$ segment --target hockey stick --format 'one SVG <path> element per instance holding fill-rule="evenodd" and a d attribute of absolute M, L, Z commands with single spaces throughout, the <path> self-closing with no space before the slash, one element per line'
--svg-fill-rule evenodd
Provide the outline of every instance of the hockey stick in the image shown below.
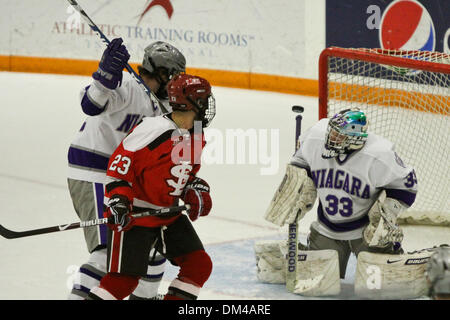
<path fill-rule="evenodd" d="M 298 222 L 293 223 L 289 224 L 288 235 L 288 251 L 287 264 L 286 285 L 287 291 L 294 292 L 296 281 L 296 273 L 298 258 Z M 301 133 L 301 126 L 302 116 L 300 115 L 305 109 L 301 106 L 296 105 L 292 107 L 292 112 L 299 113 L 296 117 L 295 147 L 295 150 L 297 150 L 299 146 L 299 137 Z M 295 220 L 297 222 L 297 216 Z"/>
<path fill-rule="evenodd" d="M 74 0 L 67 0 L 72 7 L 80 14 L 89 26 L 101 39 L 108 46 L 110 42 L 109 40 L 92 20 L 78 3 Z M 163 113 L 167 113 L 168 111 L 150 89 L 144 82 L 140 76 L 135 72 L 131 66 L 127 63 L 125 67 L 127 71 L 131 74 L 136 81 L 149 97 L 153 97 L 157 102 Z"/>
<path fill-rule="evenodd" d="M 0 225 L 0 235 L 7 239 L 13 239 L 20 238 L 37 235 L 50 233 L 75 229 L 105 224 L 112 223 L 112 218 L 103 218 L 101 219 L 96 219 L 61 225 L 32 230 L 22 231 L 13 231 L 6 228 Z M 151 216 L 161 216 L 173 213 L 180 212 L 184 210 L 189 210 L 191 206 L 187 205 L 182 206 L 178 206 L 167 208 L 157 209 L 153 209 L 146 211 L 138 213 L 132 214 L 132 218 L 139 218 Z"/>

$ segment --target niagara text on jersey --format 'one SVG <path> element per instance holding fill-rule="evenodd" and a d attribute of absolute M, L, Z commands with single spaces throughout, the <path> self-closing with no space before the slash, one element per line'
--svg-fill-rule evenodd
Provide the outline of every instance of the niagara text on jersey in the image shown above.
<path fill-rule="evenodd" d="M 171 119 L 169 115 L 149 118 L 144 118 L 142 122 L 132 130 L 115 151 L 109 160 L 107 174 L 109 182 L 106 186 L 106 202 L 113 194 L 120 194 L 126 196 L 133 205 L 134 210 L 139 209 L 156 209 L 173 206 L 177 204 L 186 184 L 193 178 L 200 168 L 201 153 L 205 144 L 204 135 L 201 129 L 188 131 L 180 129 Z M 174 217 L 156 217 L 152 216 L 136 219 L 135 225 L 154 227 L 171 224 L 181 213 Z"/>
<path fill-rule="evenodd" d="M 386 196 L 401 201 L 408 208 L 414 203 L 417 192 L 417 180 L 413 168 L 403 162 L 395 151 L 394 146 L 389 140 L 370 132 L 363 149 L 333 158 L 326 158 L 322 156 L 325 150 L 325 138 L 329 119 L 322 119 L 300 136 L 300 146 L 291 160 L 291 164 L 306 168 L 317 189 L 319 204 L 317 210 L 318 220 L 312 223 L 312 227 L 322 234 L 333 239 L 344 240 L 351 240 L 361 238 L 362 231 L 369 221 L 367 214 L 384 189 Z"/>

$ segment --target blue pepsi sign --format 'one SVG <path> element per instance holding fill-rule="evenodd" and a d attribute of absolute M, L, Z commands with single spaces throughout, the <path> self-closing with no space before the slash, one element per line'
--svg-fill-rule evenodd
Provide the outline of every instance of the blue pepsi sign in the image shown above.
<path fill-rule="evenodd" d="M 387 0 L 326 0 L 326 46 L 378 48 L 391 49 L 417 50 L 436 51 L 450 53 L 449 47 L 450 29 L 450 0 Z"/>

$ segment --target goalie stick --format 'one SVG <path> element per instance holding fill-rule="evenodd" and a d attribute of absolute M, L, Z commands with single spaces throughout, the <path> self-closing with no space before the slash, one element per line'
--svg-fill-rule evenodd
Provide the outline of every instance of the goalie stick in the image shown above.
<path fill-rule="evenodd" d="M 108 46 L 110 42 L 109 40 L 92 20 L 86 13 L 80 5 L 74 0 L 67 0 L 72 7 L 80 14 L 89 26 L 101 39 Z M 135 72 L 131 66 L 127 63 L 125 67 L 127 71 L 131 74 L 136 81 L 149 97 L 153 97 L 157 102 L 163 113 L 167 113 L 168 111 L 154 94 L 148 87 L 144 82 L 140 76 Z"/>
<path fill-rule="evenodd" d="M 104 218 L 100 219 L 96 219 L 61 225 L 32 230 L 22 231 L 16 231 L 10 230 L 0 225 L 0 235 L 7 239 L 13 239 L 20 238 L 37 235 L 50 233 L 75 229 L 82 228 L 99 225 L 107 224 L 112 222 L 111 218 Z M 190 209 L 190 206 L 186 204 L 187 205 L 167 208 L 154 209 L 130 215 L 134 218 L 140 218 L 150 216 L 160 216 L 169 214 L 179 212 Z"/>
<path fill-rule="evenodd" d="M 298 222 L 293 223 L 289 224 L 288 231 L 288 251 L 287 264 L 286 285 L 287 291 L 294 292 L 296 281 L 296 273 L 298 258 Z M 304 110 L 303 106 L 294 105 L 292 107 L 292 111 L 299 114 L 296 117 L 295 147 L 295 152 L 299 147 L 299 137 L 301 133 L 301 126 L 302 116 L 300 115 Z M 297 221 L 297 218 L 294 220 Z"/>

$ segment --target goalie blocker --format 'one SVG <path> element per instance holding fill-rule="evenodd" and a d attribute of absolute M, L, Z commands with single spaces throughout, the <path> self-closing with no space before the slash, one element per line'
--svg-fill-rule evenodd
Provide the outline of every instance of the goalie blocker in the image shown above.
<path fill-rule="evenodd" d="M 299 220 L 304 217 L 306 213 L 312 209 L 317 196 L 317 192 L 314 183 L 307 173 L 305 169 L 289 163 L 286 168 L 286 173 L 269 206 L 266 212 L 265 217 L 266 220 L 280 226 L 287 224 L 295 223 Z"/>

